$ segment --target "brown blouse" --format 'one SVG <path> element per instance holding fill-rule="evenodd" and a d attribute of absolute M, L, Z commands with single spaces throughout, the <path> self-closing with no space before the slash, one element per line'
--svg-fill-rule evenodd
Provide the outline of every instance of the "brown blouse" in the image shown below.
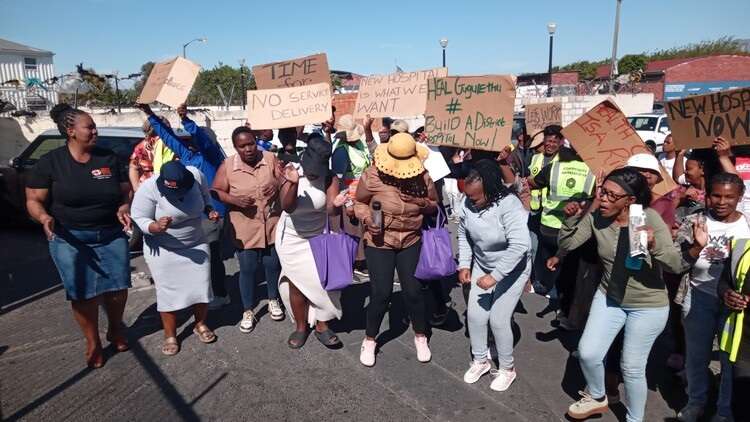
<path fill-rule="evenodd" d="M 374 238 L 366 229 L 363 237 L 365 245 L 383 249 L 405 249 L 417 243 L 421 238 L 421 232 L 423 219 L 422 208 L 415 204 L 407 203 L 401 200 L 398 187 L 382 182 L 376 167 L 372 164 L 361 176 L 356 192 L 355 215 L 363 222 L 371 220 L 370 204 L 374 201 L 380 201 L 382 208 L 384 233 Z M 433 202 L 437 201 L 437 196 L 434 183 L 425 171 L 422 176 L 426 190 L 426 198 Z"/>
<path fill-rule="evenodd" d="M 280 203 L 278 199 L 279 184 L 282 179 L 276 157 L 268 152 L 264 152 L 261 160 L 253 166 L 248 165 L 240 159 L 239 155 L 235 155 L 226 160 L 224 165 L 229 186 L 229 194 L 235 196 L 248 196 L 255 199 L 255 205 L 242 209 L 229 204 L 230 235 L 237 247 L 244 249 L 264 248 L 274 243 L 275 229 L 281 213 Z M 271 196 L 263 195 L 263 188 L 267 185 L 272 185 L 276 188 Z"/>

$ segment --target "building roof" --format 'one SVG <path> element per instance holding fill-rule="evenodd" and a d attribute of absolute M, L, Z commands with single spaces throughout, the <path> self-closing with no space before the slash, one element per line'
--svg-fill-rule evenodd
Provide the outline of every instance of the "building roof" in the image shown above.
<path fill-rule="evenodd" d="M 36 48 L 28 46 L 7 40 L 3 39 L 0 39 L 0 53 L 17 53 L 35 55 L 53 55 L 53 53 L 49 51 Z"/>

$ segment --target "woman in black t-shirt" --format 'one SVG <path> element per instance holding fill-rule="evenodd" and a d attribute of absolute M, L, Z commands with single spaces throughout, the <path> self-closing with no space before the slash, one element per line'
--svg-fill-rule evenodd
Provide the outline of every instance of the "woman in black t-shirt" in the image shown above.
<path fill-rule="evenodd" d="M 30 216 L 42 224 L 48 239 L 50 254 L 59 272 L 75 317 L 87 340 L 86 361 L 91 368 L 99 368 L 105 363 L 98 328 L 98 304 L 103 303 L 108 319 L 107 340 L 120 352 L 128 350 L 128 343 L 122 329 L 122 318 L 130 285 L 130 276 L 128 242 L 122 227 L 130 228 L 129 205 L 130 186 L 126 169 L 112 151 L 96 147 L 97 134 L 96 125 L 87 113 L 63 104 L 54 107 L 50 114 L 67 140 L 66 145 L 50 152 L 40 158 L 33 172 L 27 181 L 26 204 Z"/>

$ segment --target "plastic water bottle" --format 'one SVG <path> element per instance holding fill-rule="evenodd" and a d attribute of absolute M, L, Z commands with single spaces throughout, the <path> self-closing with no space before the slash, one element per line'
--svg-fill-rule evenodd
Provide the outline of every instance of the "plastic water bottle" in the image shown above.
<path fill-rule="evenodd" d="M 628 229 L 629 235 L 629 252 L 626 258 L 625 263 L 626 268 L 633 270 L 640 270 L 643 264 L 643 260 L 647 253 L 647 232 L 641 229 L 645 224 L 645 214 L 640 204 L 631 204 L 629 208 L 629 225 Z"/>
<path fill-rule="evenodd" d="M 373 201 L 371 205 L 371 224 L 373 227 L 377 227 L 382 230 L 383 223 L 382 212 L 382 204 L 378 201 Z"/>

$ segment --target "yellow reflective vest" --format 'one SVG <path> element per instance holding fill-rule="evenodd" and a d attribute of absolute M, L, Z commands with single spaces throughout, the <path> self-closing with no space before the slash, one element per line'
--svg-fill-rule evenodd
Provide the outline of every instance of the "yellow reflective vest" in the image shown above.
<path fill-rule="evenodd" d="M 729 360 L 734 363 L 737 358 L 743 333 L 744 316 L 744 311 L 732 311 L 726 320 L 723 327 L 719 344 L 721 350 L 729 354 Z M 732 250 L 731 257 L 731 266 L 730 268 L 736 291 L 742 291 L 750 265 L 750 239 L 734 239 L 731 243 Z"/>
<path fill-rule="evenodd" d="M 542 206 L 542 200 L 547 194 L 547 188 L 540 189 L 534 189 L 530 190 L 530 210 L 533 212 L 539 212 Z M 529 167 L 530 175 L 532 179 L 537 176 L 544 166 L 544 153 L 537 153 L 532 156 L 531 162 Z M 552 159 L 550 163 L 558 161 L 558 153 Z"/>
<path fill-rule="evenodd" d="M 595 177 L 586 164 L 581 161 L 574 161 L 564 162 L 556 161 L 551 164 L 550 181 L 547 195 L 543 197 L 541 223 L 542 225 L 556 229 L 560 229 L 565 216 L 563 210 L 567 202 L 573 200 L 580 200 L 589 198 L 592 191 L 595 185 Z"/>

